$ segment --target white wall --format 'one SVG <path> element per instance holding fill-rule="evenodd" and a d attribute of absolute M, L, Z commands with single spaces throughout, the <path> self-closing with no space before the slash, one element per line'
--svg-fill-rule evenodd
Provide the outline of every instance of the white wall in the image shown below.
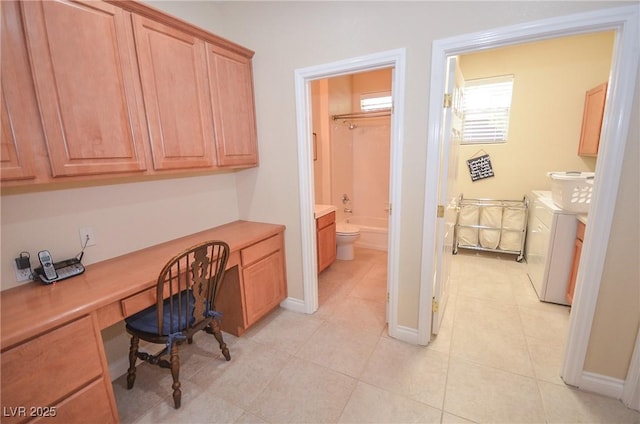
<path fill-rule="evenodd" d="M 11 189 L 17 194 L 6 194 L 1 197 L 1 212 L 2 290 L 21 284 L 16 282 L 12 262 L 22 250 L 30 253 L 32 266 L 38 266 L 37 252 L 44 249 L 49 250 L 55 261 L 75 256 L 81 249 L 79 227 L 92 227 L 97 245 L 87 247 L 82 262 L 87 265 L 195 232 L 238 219 L 239 215 L 235 176 L 232 172 L 213 175 L 138 182 L 114 183 L 46 191 L 24 192 L 29 190 Z"/>
<path fill-rule="evenodd" d="M 353 171 L 354 175 L 353 182 L 353 215 L 388 219 L 390 168 L 390 117 L 361 120 L 357 123 L 358 127 L 352 130 L 353 136 Z"/>
<path fill-rule="evenodd" d="M 358 127 L 352 130 L 353 136 L 353 157 L 354 179 L 353 186 L 354 206 L 354 215 L 388 219 L 390 169 L 390 140 L 391 136 L 390 117 L 382 117 L 380 118 L 369 118 L 353 121 Z M 382 69 L 353 75 L 352 111 L 359 112 L 361 95 L 370 93 L 391 92 L 392 69 Z"/>

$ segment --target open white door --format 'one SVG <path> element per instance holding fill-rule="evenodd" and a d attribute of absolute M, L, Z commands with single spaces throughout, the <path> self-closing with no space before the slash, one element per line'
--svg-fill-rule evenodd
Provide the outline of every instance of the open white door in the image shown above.
<path fill-rule="evenodd" d="M 462 107 L 464 79 L 458 65 L 458 56 L 448 58 L 445 96 L 444 105 L 445 109 L 443 121 L 440 148 L 440 174 L 438 192 L 438 209 L 436 260 L 436 271 L 434 275 L 434 294 L 432 326 L 432 333 L 437 334 L 441 325 L 448 299 L 455 225 L 457 217 L 457 203 L 459 195 L 457 188 L 458 150 L 462 135 Z"/>

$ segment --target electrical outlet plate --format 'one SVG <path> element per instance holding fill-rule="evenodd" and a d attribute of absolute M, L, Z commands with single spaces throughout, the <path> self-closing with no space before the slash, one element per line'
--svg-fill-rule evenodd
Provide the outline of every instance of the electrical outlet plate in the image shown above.
<path fill-rule="evenodd" d="M 93 228 L 89 227 L 83 227 L 79 229 L 80 241 L 81 247 L 84 247 L 86 241 L 86 246 L 92 246 L 96 245 L 96 242 L 93 230 Z M 87 235 L 89 238 L 88 243 L 87 240 Z"/>
<path fill-rule="evenodd" d="M 16 281 L 18 282 L 22 282 L 30 280 L 32 272 L 30 268 L 26 268 L 21 270 L 17 268 L 17 267 L 15 260 L 13 264 L 16 275 Z"/>

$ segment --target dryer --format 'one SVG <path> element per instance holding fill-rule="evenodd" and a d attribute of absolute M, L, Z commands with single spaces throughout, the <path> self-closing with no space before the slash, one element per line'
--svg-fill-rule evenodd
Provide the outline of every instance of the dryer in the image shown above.
<path fill-rule="evenodd" d="M 567 290 L 570 277 L 577 226 L 577 218 L 575 213 L 566 211 L 555 205 L 551 197 L 551 191 L 532 191 L 529 195 L 530 206 L 525 253 L 528 276 L 540 300 L 553 303 L 568 305 L 567 296 Z"/>

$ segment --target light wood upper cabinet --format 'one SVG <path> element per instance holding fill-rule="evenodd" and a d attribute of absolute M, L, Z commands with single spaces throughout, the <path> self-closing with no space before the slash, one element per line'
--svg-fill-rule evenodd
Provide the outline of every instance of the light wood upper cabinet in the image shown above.
<path fill-rule="evenodd" d="M 252 75 L 252 51 L 136 1 L 122 0 L 29 0 L 2 2 L 2 69 L 0 166 L 2 187 L 63 181 L 91 180 L 116 176 L 146 176 L 181 172 L 214 170 L 220 167 L 241 168 L 258 166 L 257 144 Z"/>
<path fill-rule="evenodd" d="M 139 171 L 146 170 L 139 105 L 134 86 L 135 78 L 134 74 L 131 27 L 128 23 L 128 13 L 107 3 L 56 0 L 40 2 L 22 2 L 28 46 L 53 177 Z"/>
<path fill-rule="evenodd" d="M 209 69 L 209 79 L 213 108 L 218 166 L 253 166 L 258 164 L 255 113 L 251 59 L 212 44 L 207 44 L 207 57 Z"/>
<path fill-rule="evenodd" d="M 211 105 L 208 93 L 205 42 L 191 35 L 168 26 L 143 17 L 134 15 L 135 38 L 145 107 L 148 120 L 154 170 L 210 167 L 215 165 L 214 138 Z"/>
<path fill-rule="evenodd" d="M 578 152 L 578 156 L 597 156 L 598 152 L 606 97 L 607 84 L 606 82 L 587 91 L 585 97 L 585 102 L 579 147 Z"/>
<path fill-rule="evenodd" d="M 5 1 L 0 4 L 2 9 L 1 44 L 2 59 L 1 64 L 1 81 L 0 112 L 1 118 L 0 161 L 1 181 L 34 179 L 35 175 L 32 141 L 42 138 L 39 125 L 33 123 L 33 119 L 38 119 L 33 88 L 29 76 L 29 69 L 28 58 L 26 53 L 18 3 Z"/>

